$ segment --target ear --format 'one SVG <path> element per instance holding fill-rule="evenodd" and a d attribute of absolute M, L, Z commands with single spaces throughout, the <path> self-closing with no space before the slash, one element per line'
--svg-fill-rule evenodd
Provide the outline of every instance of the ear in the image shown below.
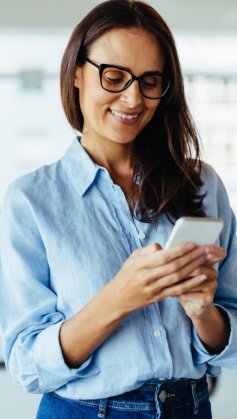
<path fill-rule="evenodd" d="M 74 82 L 74 86 L 78 88 L 80 88 L 81 74 L 81 67 L 76 67 Z"/>

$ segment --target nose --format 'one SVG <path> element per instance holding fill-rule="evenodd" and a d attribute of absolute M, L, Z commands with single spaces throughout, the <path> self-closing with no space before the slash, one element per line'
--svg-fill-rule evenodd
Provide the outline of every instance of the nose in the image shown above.
<path fill-rule="evenodd" d="M 127 89 L 122 92 L 121 93 L 121 99 L 123 102 L 128 104 L 130 108 L 134 108 L 138 106 L 143 100 L 143 97 L 140 91 L 138 81 L 133 81 L 133 82 Z"/>

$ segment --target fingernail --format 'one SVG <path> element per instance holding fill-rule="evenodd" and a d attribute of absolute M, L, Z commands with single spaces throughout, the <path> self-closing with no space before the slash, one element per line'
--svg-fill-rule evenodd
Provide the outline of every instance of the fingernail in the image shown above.
<path fill-rule="evenodd" d="M 221 260 L 221 258 L 214 258 L 211 260 L 214 264 L 215 263 Z"/>
<path fill-rule="evenodd" d="M 184 244 L 186 245 L 185 246 L 187 250 L 191 250 L 195 248 L 196 246 L 196 244 L 192 242 L 188 242 Z"/>
<path fill-rule="evenodd" d="M 199 279 L 200 281 L 204 281 L 207 280 L 207 276 L 203 274 L 204 275 L 199 275 Z"/>

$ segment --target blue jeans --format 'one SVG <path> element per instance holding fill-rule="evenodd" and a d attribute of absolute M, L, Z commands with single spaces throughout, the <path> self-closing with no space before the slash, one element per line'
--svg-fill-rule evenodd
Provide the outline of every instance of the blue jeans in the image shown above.
<path fill-rule="evenodd" d="M 159 381 L 152 383 L 147 383 L 137 389 L 118 396 L 110 397 L 105 399 L 87 400 L 73 400 L 59 396 L 53 393 L 48 393 L 43 396 L 40 403 L 36 419 L 90 419 L 98 417 L 112 419 L 133 419 L 137 418 L 142 419 L 210 419 L 212 418 L 207 386 L 206 377 L 196 380 L 191 380 L 185 379 L 174 381 Z"/>

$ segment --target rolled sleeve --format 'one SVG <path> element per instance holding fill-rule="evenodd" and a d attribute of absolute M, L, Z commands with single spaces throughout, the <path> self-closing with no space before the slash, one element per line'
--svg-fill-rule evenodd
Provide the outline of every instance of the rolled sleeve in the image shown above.
<path fill-rule="evenodd" d="M 192 342 L 195 349 L 194 360 L 194 364 L 201 364 L 206 363 L 210 365 L 210 366 L 232 368 L 237 369 L 237 353 L 236 355 L 237 347 L 237 332 L 236 334 L 237 326 L 237 319 L 235 315 L 229 310 L 224 309 L 223 306 L 215 305 L 218 306 L 223 310 L 224 310 L 229 320 L 230 329 L 230 333 L 228 342 L 224 349 L 220 353 L 216 354 L 210 354 L 205 347 L 199 337 L 194 327 L 192 330 Z"/>
<path fill-rule="evenodd" d="M 65 315 L 57 310 L 57 296 L 50 287 L 50 270 L 43 241 L 32 209 L 26 195 L 14 183 L 8 190 L 1 216 L 1 253 L 0 276 L 0 321 L 4 344 L 4 354 L 6 365 L 15 383 L 20 385 L 30 392 L 35 393 L 42 393 L 56 390 L 71 381 L 97 372 L 97 367 L 93 365 L 91 355 L 78 369 L 70 369 L 65 362 L 61 348 L 59 338 L 60 327 L 65 320 Z"/>
<path fill-rule="evenodd" d="M 84 362 L 83 362 L 79 368 L 69 368 L 64 361 L 64 359 L 59 341 L 59 332 L 63 321 L 60 322 L 47 328 L 38 334 L 34 345 L 34 362 L 38 377 L 40 377 L 39 387 L 41 392 L 47 392 L 52 391 L 71 381 L 85 376 L 89 376 L 97 372 L 97 366 L 91 365 L 92 355 Z M 36 389 L 30 388 L 31 392 L 38 392 L 37 386 Z"/>
<path fill-rule="evenodd" d="M 224 221 L 224 227 L 220 237 L 219 245 L 225 249 L 227 254 L 225 260 L 220 263 L 218 270 L 218 280 L 217 287 L 214 298 L 214 304 L 226 313 L 230 327 L 230 334 L 228 343 L 221 353 L 215 354 L 209 354 L 199 338 L 194 328 L 192 330 L 192 341 L 194 357 L 194 363 L 198 364 L 207 363 L 207 366 L 214 367 L 224 367 L 237 369 L 237 248 L 236 225 L 236 218 L 230 206 L 227 194 L 224 186 L 220 178 L 212 169 L 211 174 L 212 178 L 209 182 L 211 186 L 210 191 L 207 197 L 207 215 L 221 217 Z M 212 202 L 216 202 L 216 213 L 210 212 L 208 208 L 212 207 Z"/>

